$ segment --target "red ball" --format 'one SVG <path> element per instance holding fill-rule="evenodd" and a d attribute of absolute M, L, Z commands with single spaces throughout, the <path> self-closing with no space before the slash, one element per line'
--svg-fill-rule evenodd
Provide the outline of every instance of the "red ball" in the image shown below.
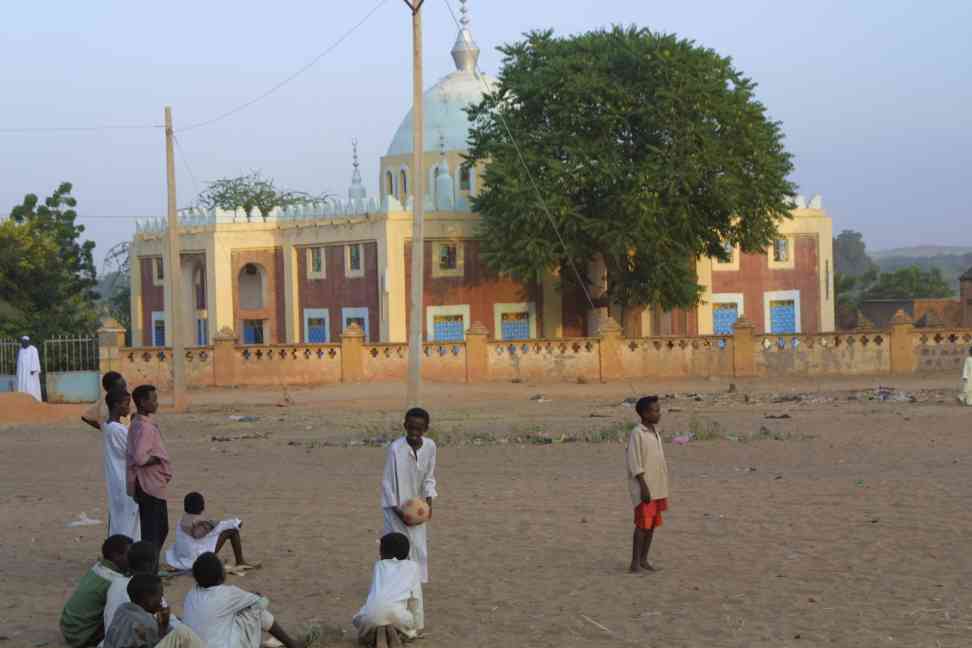
<path fill-rule="evenodd" d="M 400 507 L 400 511 L 407 526 L 416 526 L 424 523 L 428 521 L 430 516 L 430 508 L 427 502 L 421 498 L 415 498 L 406 502 Z"/>

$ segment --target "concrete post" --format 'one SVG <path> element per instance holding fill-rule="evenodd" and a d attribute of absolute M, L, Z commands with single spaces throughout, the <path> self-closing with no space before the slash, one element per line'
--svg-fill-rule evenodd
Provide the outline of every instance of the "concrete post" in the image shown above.
<path fill-rule="evenodd" d="M 902 310 L 898 310 L 890 322 L 891 330 L 890 340 L 891 370 L 892 375 L 904 375 L 914 373 L 916 365 L 913 341 L 913 320 Z"/>
<path fill-rule="evenodd" d="M 125 330 L 116 320 L 109 318 L 103 321 L 101 326 L 97 331 L 99 346 L 99 371 L 103 375 L 109 371 L 119 371 L 121 362 L 121 350 L 125 345 Z"/>
<path fill-rule="evenodd" d="M 341 351 L 342 383 L 354 383 L 361 382 L 364 377 L 363 341 L 364 331 L 355 323 L 345 329 L 341 335 Z"/>
<path fill-rule="evenodd" d="M 488 331 L 482 323 L 474 322 L 466 332 L 466 382 L 469 383 L 486 381 L 488 377 Z"/>
<path fill-rule="evenodd" d="M 214 340 L 214 355 L 213 359 L 214 385 L 222 387 L 232 386 L 236 385 L 235 367 L 236 363 L 235 350 L 238 339 L 233 330 L 227 326 L 219 331 Z"/>
<path fill-rule="evenodd" d="M 624 378 L 624 372 L 621 355 L 623 348 L 622 328 L 612 317 L 605 317 L 600 322 L 600 326 L 597 332 L 599 339 L 599 355 L 600 381 L 618 380 Z"/>
<path fill-rule="evenodd" d="M 754 333 L 755 325 L 750 321 L 744 318 L 740 318 L 734 323 L 733 344 L 733 376 L 738 377 L 756 377 L 755 359 L 756 345 Z"/>

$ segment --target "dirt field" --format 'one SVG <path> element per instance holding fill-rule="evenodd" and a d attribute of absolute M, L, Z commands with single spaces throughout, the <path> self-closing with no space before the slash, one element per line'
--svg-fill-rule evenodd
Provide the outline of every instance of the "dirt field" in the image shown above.
<path fill-rule="evenodd" d="M 873 400 L 878 381 L 740 383 L 730 395 L 728 382 L 537 386 L 426 386 L 439 448 L 440 495 L 430 530 L 430 583 L 426 591 L 427 647 L 698 646 L 897 646 L 933 648 L 968 645 L 972 624 L 968 502 L 972 494 L 972 411 L 955 405 L 953 377 L 888 381 L 917 400 L 895 391 L 888 400 Z M 230 582 L 269 596 L 278 618 L 287 627 L 313 620 L 328 627 L 329 645 L 351 646 L 350 619 L 366 597 L 381 522 L 377 487 L 383 460 L 382 439 L 397 433 L 404 390 L 395 384 L 290 392 L 294 404 L 279 407 L 281 392 L 224 391 L 194 394 L 190 414 L 160 416 L 176 471 L 170 494 L 170 524 L 176 524 L 184 492 L 201 490 L 213 515 L 240 515 L 246 554 L 265 568 Z M 0 426 L 0 646 L 60 646 L 57 618 L 68 593 L 97 555 L 105 526 L 65 527 L 82 513 L 106 520 L 101 438 L 78 423 Z M 663 402 L 663 425 L 669 434 L 698 436 L 686 446 L 666 445 L 673 482 L 670 511 L 651 551 L 661 573 L 628 575 L 632 514 L 624 480 L 622 439 L 635 414 L 622 400 L 647 391 L 674 395 Z M 167 594 L 177 614 L 191 578 L 171 580 Z M 231 421 L 231 415 L 256 416 L 257 421 Z"/>

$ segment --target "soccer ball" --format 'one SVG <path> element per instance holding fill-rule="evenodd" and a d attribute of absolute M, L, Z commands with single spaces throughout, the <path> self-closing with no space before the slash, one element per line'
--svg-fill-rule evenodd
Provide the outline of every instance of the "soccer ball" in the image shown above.
<path fill-rule="evenodd" d="M 426 501 L 421 498 L 415 498 L 406 502 L 400 507 L 400 511 L 407 526 L 416 526 L 425 523 L 430 518 L 430 509 Z"/>

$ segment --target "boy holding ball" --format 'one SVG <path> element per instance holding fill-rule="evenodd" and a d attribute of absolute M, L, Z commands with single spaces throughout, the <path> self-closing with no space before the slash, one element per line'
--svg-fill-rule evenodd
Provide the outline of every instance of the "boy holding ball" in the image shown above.
<path fill-rule="evenodd" d="M 637 400 L 636 411 L 642 421 L 630 432 L 626 452 L 627 475 L 634 511 L 635 524 L 630 572 L 639 574 L 642 570 L 657 571 L 647 560 L 652 541 L 654 530 L 662 525 L 662 512 L 667 510 L 668 486 L 668 473 L 660 431 L 656 427 L 661 418 L 660 405 L 657 396 L 647 396 Z"/>
<path fill-rule="evenodd" d="M 431 518 L 431 506 L 433 498 L 437 497 L 435 473 L 437 446 L 431 439 L 423 438 L 429 427 L 430 418 L 428 412 L 420 408 L 413 408 L 406 412 L 404 424 L 405 435 L 389 445 L 381 486 L 381 503 L 384 521 L 384 534 L 397 533 L 405 535 L 410 543 L 409 558 L 418 564 L 422 583 L 428 583 L 427 523 L 412 524 L 403 511 L 404 506 L 416 498 L 425 499 L 429 508 L 427 517 Z"/>

